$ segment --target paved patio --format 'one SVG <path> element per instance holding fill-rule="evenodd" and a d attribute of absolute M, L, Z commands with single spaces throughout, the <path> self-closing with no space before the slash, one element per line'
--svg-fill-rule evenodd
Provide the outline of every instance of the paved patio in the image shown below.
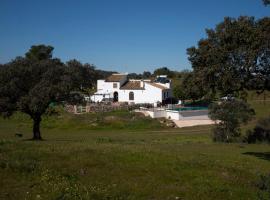
<path fill-rule="evenodd" d="M 183 119 L 181 120 L 173 120 L 174 122 L 177 126 L 178 127 L 180 128 L 185 127 L 195 126 L 202 125 L 208 125 L 215 124 L 215 121 L 208 119 Z"/>

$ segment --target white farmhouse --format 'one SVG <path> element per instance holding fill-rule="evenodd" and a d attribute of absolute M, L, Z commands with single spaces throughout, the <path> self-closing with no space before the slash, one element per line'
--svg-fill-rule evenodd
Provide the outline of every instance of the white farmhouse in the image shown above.
<path fill-rule="evenodd" d="M 153 81 L 149 80 L 131 80 L 133 79 L 128 80 L 127 74 L 113 74 L 104 80 L 97 80 L 97 92 L 91 96 L 91 101 L 98 102 L 106 100 L 111 100 L 115 102 L 125 102 L 138 104 L 141 103 L 155 103 L 162 102 L 168 98 L 172 97 L 171 80 L 167 79 L 167 76 L 163 75 L 159 76 Z"/>

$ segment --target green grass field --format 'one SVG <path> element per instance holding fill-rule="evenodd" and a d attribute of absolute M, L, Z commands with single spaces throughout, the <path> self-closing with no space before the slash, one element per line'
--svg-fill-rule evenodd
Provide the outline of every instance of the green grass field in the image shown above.
<path fill-rule="evenodd" d="M 9 120 L 0 119 L 0 199 L 163 199 L 212 199 L 216 200 L 229 199 L 257 199 L 259 191 L 256 184 L 260 174 L 267 174 L 270 170 L 270 145 L 264 144 L 256 144 L 250 145 L 238 143 L 232 144 L 213 143 L 211 139 L 211 126 L 202 126 L 177 129 L 168 129 L 155 120 L 126 112 L 115 112 L 97 116 L 92 114 L 74 116 L 66 113 L 56 116 L 44 118 L 42 124 L 42 135 L 45 140 L 40 142 L 36 142 L 28 140 L 31 136 L 31 122 L 25 115 L 17 114 Z M 270 100 L 264 103 L 259 100 L 254 99 L 250 102 L 256 110 L 258 116 L 250 123 L 242 128 L 243 130 L 253 127 L 257 119 L 270 113 Z M 14 133 L 23 133 L 23 138 L 14 137 Z"/>

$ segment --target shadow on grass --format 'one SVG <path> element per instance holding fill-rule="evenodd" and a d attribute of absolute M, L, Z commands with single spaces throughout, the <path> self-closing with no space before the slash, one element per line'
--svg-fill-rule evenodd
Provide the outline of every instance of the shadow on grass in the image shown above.
<path fill-rule="evenodd" d="M 31 141 L 29 142 L 38 142 L 36 143 L 43 142 L 81 142 L 84 140 L 74 139 L 43 139 L 39 140 L 29 139 L 22 139 L 21 141 L 27 142 Z"/>
<path fill-rule="evenodd" d="M 247 152 L 243 153 L 245 155 L 254 156 L 261 159 L 265 160 L 270 161 L 270 152 Z"/>

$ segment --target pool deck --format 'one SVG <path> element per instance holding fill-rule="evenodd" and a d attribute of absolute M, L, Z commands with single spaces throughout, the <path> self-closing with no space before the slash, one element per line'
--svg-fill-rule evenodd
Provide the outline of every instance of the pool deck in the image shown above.
<path fill-rule="evenodd" d="M 186 127 L 196 126 L 203 125 L 210 125 L 215 124 L 215 121 L 208 119 L 183 119 L 181 120 L 173 120 L 173 121 L 177 126 L 177 127 L 181 128 Z"/>

